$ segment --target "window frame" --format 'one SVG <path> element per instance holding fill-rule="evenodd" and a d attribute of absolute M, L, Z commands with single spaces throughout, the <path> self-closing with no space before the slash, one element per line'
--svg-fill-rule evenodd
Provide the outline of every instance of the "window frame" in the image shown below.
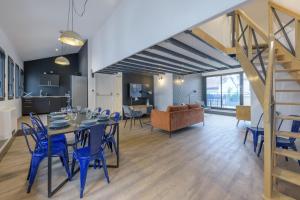
<path fill-rule="evenodd" d="M 14 88 L 15 90 L 14 85 L 14 70 L 15 64 L 13 60 L 9 55 L 7 61 L 8 59 L 8 100 L 10 100 L 14 99 Z M 10 87 L 12 91 L 11 90 L 12 94 L 13 95 L 10 95 Z M 12 70 L 11 68 L 12 66 Z M 12 77 L 12 81 L 11 79 Z M 11 64 L 13 65 L 10 65 Z"/>
<path fill-rule="evenodd" d="M 0 101 L 4 101 L 5 99 L 5 75 L 6 69 L 5 71 L 6 65 L 6 55 L 4 50 L 0 47 L 0 54 L 1 54 L 4 56 L 3 65 L 2 71 L 3 69 L 2 77 L 1 76 L 0 78 L 2 78 L 2 81 L 3 85 L 2 83 L 2 88 L 1 87 L 0 89 L 2 89 L 2 91 L 3 96 L 0 96 Z"/>
<path fill-rule="evenodd" d="M 203 93 L 203 97 L 205 105 L 207 106 L 207 78 L 212 77 L 220 77 L 221 91 L 221 107 L 211 107 L 212 109 L 227 110 L 235 111 L 237 109 L 233 108 L 223 108 L 222 105 L 223 102 L 222 101 L 223 92 L 222 89 L 222 76 L 232 75 L 237 74 L 239 74 L 240 80 L 240 86 L 239 90 L 240 100 L 240 104 L 238 105 L 244 105 L 244 94 L 243 96 L 244 90 L 244 83 L 243 76 L 244 72 L 235 72 L 233 73 L 227 73 L 216 75 L 205 76 L 204 79 L 203 84 L 203 88 L 202 88 L 204 92 Z"/>
<path fill-rule="evenodd" d="M 20 69 L 20 96 L 21 98 L 24 92 L 24 70 L 22 69 Z"/>
<path fill-rule="evenodd" d="M 20 68 L 18 64 L 15 64 L 15 70 L 14 68 L 15 73 L 14 71 L 15 75 L 15 84 L 14 82 L 15 86 L 15 98 L 18 99 L 20 98 Z"/>

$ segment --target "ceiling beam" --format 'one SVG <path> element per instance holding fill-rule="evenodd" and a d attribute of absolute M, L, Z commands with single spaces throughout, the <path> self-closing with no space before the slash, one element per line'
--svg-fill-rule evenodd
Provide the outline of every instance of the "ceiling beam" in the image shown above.
<path fill-rule="evenodd" d="M 125 59 L 119 63 L 135 64 L 138 65 L 148 67 L 159 69 L 164 69 L 172 71 L 183 72 L 181 73 L 193 72 L 193 70 L 186 70 L 175 68 L 173 68 L 162 66 L 150 64 L 149 63 L 136 60 L 131 59 L 133 58 L 127 58 L 129 59 Z"/>
<path fill-rule="evenodd" d="M 145 56 L 147 56 L 152 58 L 156 58 L 156 59 L 164 60 L 164 61 L 172 62 L 180 65 L 183 65 L 191 68 L 184 68 L 184 67 L 182 67 L 183 69 L 192 70 L 194 71 L 195 69 L 197 69 L 197 71 L 201 70 L 201 71 L 206 71 L 208 69 L 203 68 L 177 60 L 170 58 L 157 54 L 151 52 L 145 51 L 138 53 Z M 192 69 L 189 69 L 192 68 Z"/>
<path fill-rule="evenodd" d="M 102 72 L 106 72 L 110 73 L 108 72 L 115 73 L 121 72 L 126 73 L 138 73 L 136 74 L 140 73 L 147 74 L 155 75 L 164 74 L 163 72 L 159 73 L 155 72 L 151 72 L 142 70 L 137 71 L 139 70 L 127 69 L 125 69 L 121 67 L 115 67 L 111 66 L 110 68 L 106 68 L 99 71 L 100 73 Z"/>
<path fill-rule="evenodd" d="M 208 69 L 205 71 L 210 71 L 215 70 L 226 69 L 224 68 L 219 68 L 209 64 L 195 59 L 176 52 L 161 46 L 155 45 L 150 48 L 153 49 L 154 49 L 171 55 L 176 57 L 181 58 L 188 61 L 196 63 L 203 66 L 211 68 L 212 69 Z"/>
<path fill-rule="evenodd" d="M 137 70 L 144 70 L 156 72 L 161 73 L 166 73 L 183 74 L 188 74 L 188 72 L 176 71 L 172 70 L 160 69 L 156 69 L 143 66 L 135 64 L 132 64 L 118 63 L 113 66 L 124 67 L 125 67 L 125 69 L 127 68 Z"/>
<path fill-rule="evenodd" d="M 216 62 L 229 68 L 230 68 L 230 64 L 229 66 L 228 64 L 221 61 L 207 54 L 203 53 L 203 52 L 196 49 L 180 41 L 173 38 L 171 38 L 166 41 L 169 42 L 174 45 L 180 48 L 190 52 L 203 58 L 205 58 Z"/>

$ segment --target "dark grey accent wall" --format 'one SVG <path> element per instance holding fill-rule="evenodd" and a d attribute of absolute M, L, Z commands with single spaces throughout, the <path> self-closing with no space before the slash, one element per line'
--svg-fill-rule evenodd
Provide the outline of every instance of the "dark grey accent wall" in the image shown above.
<path fill-rule="evenodd" d="M 173 89 L 173 101 L 175 105 L 185 103 L 185 104 L 189 103 L 189 94 L 191 94 L 190 99 L 190 103 L 201 103 L 202 99 L 202 76 L 198 74 L 190 74 L 192 75 L 188 75 L 184 76 L 184 82 L 182 83 L 177 82 L 177 78 L 174 74 L 173 79 L 173 84 L 174 82 Z M 193 91 L 194 90 L 198 91 L 196 93 L 192 93 Z"/>
<path fill-rule="evenodd" d="M 78 54 L 71 54 L 65 55 L 70 61 L 70 66 L 63 66 L 55 64 L 54 61 L 56 57 L 53 57 L 24 62 L 24 83 L 25 89 L 24 91 L 28 93 L 31 92 L 33 96 L 38 96 L 41 89 L 50 96 L 64 96 L 67 92 L 71 90 L 71 75 L 80 75 L 79 69 L 78 58 Z M 60 86 L 58 87 L 50 87 L 40 86 L 40 75 L 44 73 L 44 72 L 48 73 L 52 71 L 60 76 L 59 78 Z"/>
<path fill-rule="evenodd" d="M 131 105 L 131 100 L 129 94 L 129 85 L 130 83 L 141 84 L 148 84 L 152 93 L 149 98 L 149 102 L 152 106 L 154 101 L 153 99 L 154 83 L 154 78 L 152 75 L 150 76 L 140 74 L 130 73 L 123 73 L 122 81 L 123 83 L 123 105 Z M 133 100 L 132 99 L 132 104 L 135 105 L 146 104 L 147 100 L 146 98 L 139 98 L 137 101 Z"/>
<path fill-rule="evenodd" d="M 78 59 L 79 71 L 82 75 L 83 76 L 87 77 L 88 75 L 88 41 L 86 41 L 86 43 L 81 48 L 79 52 L 78 53 Z"/>

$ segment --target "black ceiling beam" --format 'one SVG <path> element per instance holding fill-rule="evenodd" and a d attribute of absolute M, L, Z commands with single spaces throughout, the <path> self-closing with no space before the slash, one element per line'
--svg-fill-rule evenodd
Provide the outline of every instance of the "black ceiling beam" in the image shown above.
<path fill-rule="evenodd" d="M 198 50 L 180 41 L 173 38 L 168 39 L 167 41 L 180 48 L 190 52 L 203 58 L 205 58 L 211 60 L 228 67 L 230 68 L 231 66 L 226 63 L 223 62 L 213 57 Z"/>
<path fill-rule="evenodd" d="M 192 71 L 190 70 L 192 69 L 189 69 L 183 66 L 177 65 L 172 64 L 161 61 L 156 60 L 140 56 L 136 55 L 130 57 L 135 59 L 144 61 L 158 64 L 162 65 L 169 66 L 180 69 L 184 69 Z M 203 67 L 198 70 L 202 69 L 201 71 L 203 71 Z"/>
<path fill-rule="evenodd" d="M 176 71 L 172 70 L 160 69 L 156 69 L 143 66 L 135 64 L 128 64 L 122 63 L 118 63 L 114 65 L 117 66 L 122 67 L 129 68 L 137 70 L 145 70 L 152 71 L 160 73 L 167 73 L 184 74 L 189 74 L 188 72 Z"/>
<path fill-rule="evenodd" d="M 141 68 L 133 67 L 129 65 L 119 64 L 116 64 L 110 68 L 122 69 L 127 70 L 142 71 L 154 73 L 166 73 L 165 71 L 159 70 L 151 70 L 143 68 Z"/>
<path fill-rule="evenodd" d="M 155 75 L 164 74 L 163 72 L 158 73 L 156 72 L 151 72 L 143 70 L 130 69 L 126 69 L 121 67 L 115 67 L 111 66 L 110 68 L 106 68 L 101 71 L 106 72 L 113 72 L 115 73 L 120 72 L 127 73 L 125 72 L 130 73 L 142 73 Z"/>
<path fill-rule="evenodd" d="M 150 52 L 146 51 L 145 51 L 138 53 L 140 54 L 154 58 L 155 58 L 171 62 L 182 65 L 188 66 L 188 67 L 203 71 L 205 71 L 208 69 L 203 68 L 190 64 L 177 60 L 170 58 L 160 55 Z"/>
<path fill-rule="evenodd" d="M 219 68 L 209 64 L 195 59 L 188 56 L 186 56 L 184 55 L 171 50 L 164 47 L 158 46 L 159 45 L 155 45 L 150 48 L 153 49 L 169 54 L 173 56 L 187 60 L 198 64 L 203 66 L 212 68 L 212 69 L 216 70 L 225 69 L 223 68 Z M 208 69 L 205 71 L 214 71 L 209 69 Z"/>
<path fill-rule="evenodd" d="M 124 60 L 119 63 L 121 63 L 134 64 L 147 67 L 158 69 L 165 69 L 167 70 L 180 72 L 182 73 L 193 72 L 193 70 L 188 70 L 190 71 L 180 69 L 167 67 L 163 66 L 155 65 L 145 62 L 134 60 L 130 58 L 126 59 L 124 59 Z"/>

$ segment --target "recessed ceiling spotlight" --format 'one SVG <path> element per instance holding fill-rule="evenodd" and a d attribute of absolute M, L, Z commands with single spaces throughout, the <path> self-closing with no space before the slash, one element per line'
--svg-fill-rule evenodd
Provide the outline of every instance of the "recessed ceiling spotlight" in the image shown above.
<path fill-rule="evenodd" d="M 55 51 L 59 51 L 58 47 L 57 49 L 56 47 Z"/>

